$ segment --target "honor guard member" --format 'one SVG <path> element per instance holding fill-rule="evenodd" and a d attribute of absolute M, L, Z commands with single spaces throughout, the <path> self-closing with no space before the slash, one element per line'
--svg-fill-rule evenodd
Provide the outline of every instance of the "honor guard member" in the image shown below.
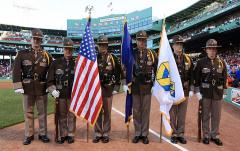
<path fill-rule="evenodd" d="M 14 63 L 13 72 L 13 85 L 15 92 L 23 94 L 23 107 L 25 122 L 25 135 L 24 139 L 23 144 L 26 145 L 30 144 L 33 139 L 34 141 L 34 107 L 36 103 L 38 113 L 39 125 L 39 132 L 38 139 L 45 143 L 49 142 L 49 139 L 47 135 L 47 97 L 46 88 L 47 72 L 52 61 L 51 55 L 46 51 L 41 48 L 41 46 L 43 35 L 42 31 L 39 29 L 33 29 L 32 31 L 31 48 L 18 52 Z"/>
<path fill-rule="evenodd" d="M 72 88 L 74 79 L 75 60 L 72 55 L 74 48 L 73 46 L 74 44 L 72 40 L 68 38 L 64 38 L 63 47 L 64 56 L 53 61 L 52 65 L 51 65 L 49 70 L 47 82 L 48 90 L 52 95 L 55 99 L 57 99 L 59 105 L 57 106 L 58 108 L 59 113 L 56 113 L 60 116 L 58 117 L 59 121 L 60 135 L 60 140 L 57 141 L 57 143 L 62 144 L 67 140 L 69 144 L 74 143 L 74 135 L 76 128 L 76 119 L 75 115 L 71 112 L 69 112 Z"/>
<path fill-rule="evenodd" d="M 120 77 L 121 67 L 119 63 L 119 59 L 115 56 L 112 54 L 108 52 L 108 39 L 107 37 L 103 35 L 104 36 L 99 36 L 97 43 L 98 43 L 98 50 L 99 50 L 97 58 L 98 63 L 98 67 L 100 78 L 101 87 L 103 100 L 103 104 L 102 109 L 96 122 L 94 128 L 94 134 L 93 143 L 98 143 L 101 139 L 103 143 L 108 143 L 109 141 L 109 135 L 111 128 L 111 116 L 112 102 L 114 86 L 118 86 L 119 88 L 120 82 Z"/>
<path fill-rule="evenodd" d="M 149 119 L 150 115 L 151 97 L 151 91 L 155 77 L 156 72 L 157 68 L 157 56 L 154 52 L 149 49 L 147 49 L 147 34 L 146 32 L 141 30 L 142 31 L 137 32 L 136 35 L 137 48 L 134 51 L 134 60 L 135 60 L 133 68 L 133 79 L 131 88 L 133 100 L 133 118 L 135 131 L 135 135 L 132 141 L 134 143 L 138 143 L 141 138 L 144 144 L 148 144 L 149 142 L 148 138 L 149 130 Z"/>
<path fill-rule="evenodd" d="M 187 142 L 184 136 L 185 127 L 186 111 L 187 113 L 188 96 L 192 98 L 194 87 L 192 81 L 193 68 L 193 64 L 191 59 L 188 55 L 183 52 L 183 44 L 184 42 L 182 36 L 178 35 L 177 35 L 173 37 L 173 45 L 172 45 L 174 53 L 174 56 L 177 66 L 179 72 L 183 87 L 186 100 L 182 101 L 177 104 L 173 104 L 170 110 L 170 121 L 173 132 L 171 138 L 171 143 L 175 143 L 179 142 L 183 144 L 186 144 Z M 190 87 L 191 85 L 191 89 L 190 91 Z"/>
<path fill-rule="evenodd" d="M 223 96 L 224 91 L 227 87 L 226 83 L 227 81 L 227 70 L 224 61 L 217 56 L 217 48 L 220 47 L 215 39 L 209 39 L 206 43 L 206 48 L 207 57 L 202 58 L 198 61 L 194 70 L 196 74 L 195 80 L 196 94 L 198 100 L 202 99 L 202 119 L 203 141 L 204 144 L 209 144 L 210 139 L 216 144 L 220 146 L 224 144 L 222 142 L 219 138 L 219 128 L 221 113 L 221 107 Z M 211 118 L 211 131 L 209 128 L 209 124 Z"/>

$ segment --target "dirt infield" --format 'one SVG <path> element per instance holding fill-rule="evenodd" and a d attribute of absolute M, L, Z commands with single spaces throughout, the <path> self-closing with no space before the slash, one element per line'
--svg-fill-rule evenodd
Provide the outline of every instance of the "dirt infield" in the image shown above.
<path fill-rule="evenodd" d="M 151 132 L 149 135 L 150 140 L 150 144 L 146 145 L 142 144 L 141 142 L 137 144 L 127 143 L 126 125 L 124 123 L 124 119 L 121 114 L 124 112 L 125 98 L 124 94 L 118 94 L 114 96 L 113 104 L 112 119 L 112 130 L 110 135 L 111 139 L 110 143 L 106 144 L 101 143 L 95 144 L 91 143 L 92 134 L 92 130 L 90 127 L 89 139 L 89 143 L 86 142 L 86 123 L 79 119 L 77 120 L 76 142 L 71 145 L 67 144 L 61 145 L 56 144 L 53 140 L 54 136 L 54 130 L 53 115 L 48 116 L 48 130 L 51 141 L 49 144 L 44 144 L 37 140 L 37 132 L 33 143 L 27 146 L 22 145 L 22 142 L 24 130 L 24 125 L 23 123 L 13 126 L 6 128 L 0 130 L 0 151 L 22 150 L 27 151 L 27 150 L 42 151 L 42 150 L 46 151 L 51 150 L 51 151 L 72 150 L 83 150 L 87 151 L 94 150 L 100 151 L 111 150 L 121 151 L 125 150 L 130 151 L 138 151 L 163 150 L 172 151 L 179 150 L 178 146 L 174 146 L 168 142 L 164 141 L 161 143 L 159 143 L 159 138 L 155 135 L 160 133 L 159 126 L 160 122 L 159 111 L 159 106 L 155 99 L 152 100 L 151 109 L 151 115 L 150 126 Z M 225 146 L 219 147 L 212 143 L 206 145 L 197 142 L 197 110 L 198 102 L 194 99 L 189 102 L 187 115 L 186 126 L 186 137 L 189 142 L 185 145 L 179 144 L 182 150 L 194 150 L 209 151 L 228 150 L 235 151 L 239 150 L 240 146 L 238 142 L 238 136 L 240 133 L 240 118 L 239 109 L 224 102 L 222 110 L 222 116 L 220 128 L 221 137 Z M 130 129 L 130 138 L 132 138 L 134 134 L 133 124 L 131 122 Z M 38 124 L 36 119 L 35 124 L 36 129 Z"/>
<path fill-rule="evenodd" d="M 13 86 L 12 87 L 12 82 L 10 81 L 0 81 L 0 89 L 12 88 Z"/>

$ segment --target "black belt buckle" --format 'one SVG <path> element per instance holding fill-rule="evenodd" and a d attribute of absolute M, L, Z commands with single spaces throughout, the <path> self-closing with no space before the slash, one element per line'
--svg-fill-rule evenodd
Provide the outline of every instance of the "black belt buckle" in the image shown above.
<path fill-rule="evenodd" d="M 33 77 L 34 80 L 38 80 L 38 74 L 35 73 Z"/>
<path fill-rule="evenodd" d="M 212 81 L 212 85 L 215 86 L 216 82 L 216 80 L 214 78 Z"/>
<path fill-rule="evenodd" d="M 67 80 L 65 81 L 64 82 L 64 86 L 68 86 L 68 80 Z"/>

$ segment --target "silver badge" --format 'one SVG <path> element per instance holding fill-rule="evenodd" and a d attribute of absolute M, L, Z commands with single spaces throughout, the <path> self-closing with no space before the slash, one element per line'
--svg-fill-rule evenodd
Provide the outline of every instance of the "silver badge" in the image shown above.
<path fill-rule="evenodd" d="M 210 71 L 210 69 L 208 68 L 203 68 L 202 71 L 202 73 L 209 73 Z"/>
<path fill-rule="evenodd" d="M 64 73 L 62 69 L 57 69 L 55 72 L 56 74 L 61 75 Z"/>
<path fill-rule="evenodd" d="M 151 66 L 149 65 L 152 65 L 152 61 L 148 61 L 147 64 L 147 65 Z"/>

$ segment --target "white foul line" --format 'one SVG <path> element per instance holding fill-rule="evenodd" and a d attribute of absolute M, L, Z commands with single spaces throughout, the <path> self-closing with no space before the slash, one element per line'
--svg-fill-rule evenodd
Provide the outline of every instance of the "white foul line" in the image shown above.
<path fill-rule="evenodd" d="M 175 147 L 181 150 L 182 151 L 189 151 L 187 149 L 177 144 L 174 144 L 170 142 L 170 140 L 163 136 L 162 135 L 162 139 Z M 120 115 L 124 117 L 125 117 L 125 114 L 116 109 L 117 108 L 112 107 L 112 110 L 119 114 Z M 160 138 L 160 134 L 159 134 L 151 129 L 149 129 L 149 132 L 156 136 Z"/>

